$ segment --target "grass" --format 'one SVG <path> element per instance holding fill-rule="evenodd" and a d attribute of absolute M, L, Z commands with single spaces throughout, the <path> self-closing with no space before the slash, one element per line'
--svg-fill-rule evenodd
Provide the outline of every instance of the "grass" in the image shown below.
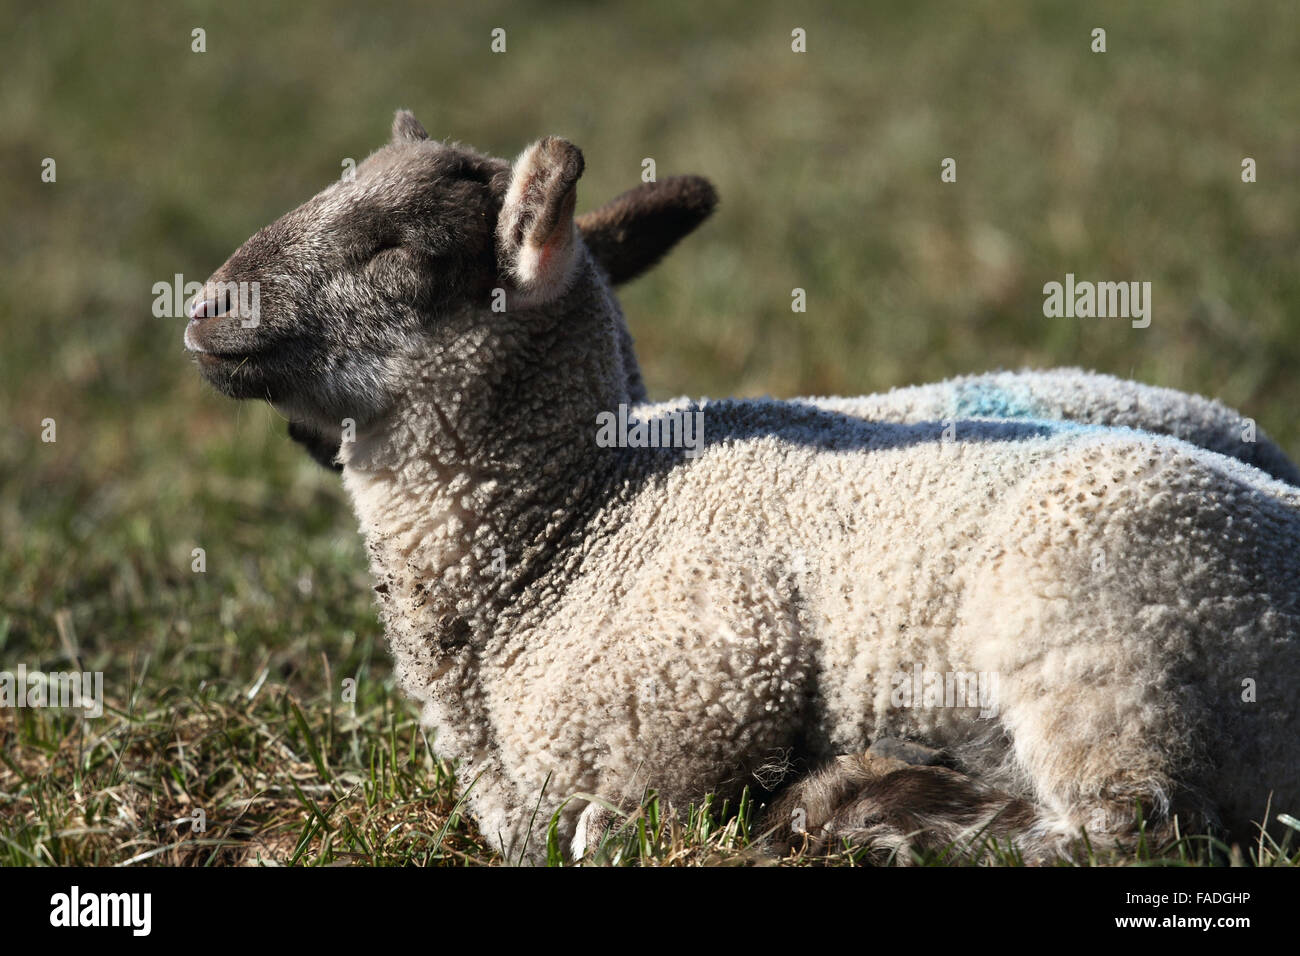
<path fill-rule="evenodd" d="M 569 135 L 588 156 L 579 205 L 588 208 L 635 183 L 648 156 L 662 174 L 699 171 L 716 180 L 724 206 L 696 238 L 623 296 L 653 395 L 855 393 L 1000 367 L 1077 365 L 1212 395 L 1242 409 L 1292 453 L 1300 453 L 1300 276 L 1293 264 L 1300 233 L 1300 36 L 1294 4 L 1277 2 L 1064 5 L 1041 0 L 964 4 L 585 4 L 361 7 L 336 0 L 295 9 L 199 1 L 151 6 L 52 4 L 6 8 L 0 112 L 0 258 L 0 412 L 0 669 L 103 671 L 110 710 L 92 722 L 55 710 L 0 709 L 0 863 L 500 864 L 492 842 L 457 813 L 451 768 L 417 729 L 414 710 L 394 689 L 355 524 L 336 480 L 300 455 L 269 408 L 233 405 L 201 386 L 180 346 L 181 320 L 152 316 L 154 282 L 205 278 L 247 235 L 310 195 L 384 139 L 393 108 L 410 106 L 433 132 L 506 156 L 548 131 Z M 657 864 L 751 861 L 752 809 L 702 808 L 686 824 L 669 821 L 650 804 L 608 860 Z M 1153 282 L 1153 325 L 1044 319 L 1041 286 L 1064 275 Z M 1132 861 L 1230 862 L 1232 852 L 1191 841 Z M 1240 847 L 1237 858 L 1295 863 L 1294 849 Z M 1108 53 L 1089 52 L 1089 30 L 1107 27 Z M 958 183 L 939 183 L 940 159 L 958 159 Z M 808 53 L 789 52 L 792 27 L 808 29 Z M 507 29 L 508 53 L 489 53 L 489 31 Z M 1240 182 L 1241 157 L 1257 159 L 1259 182 Z M 807 289 L 808 311 L 790 312 L 792 288 Z M 190 52 L 193 28 L 206 29 L 207 53 Z M 57 181 L 41 182 L 44 158 L 57 161 Z M 356 680 L 356 702 L 342 701 L 344 678 Z M 50 418 L 58 440 L 40 440 Z"/>
<path fill-rule="evenodd" d="M 499 865 L 519 862 L 500 853 L 460 812 L 453 767 L 441 759 L 391 686 L 361 679 L 356 702 L 341 704 L 333 694 L 302 700 L 264 662 L 249 685 L 199 679 L 185 689 L 158 690 L 147 661 L 131 678 L 128 698 L 110 701 L 103 718 L 91 721 L 53 709 L 21 709 L 7 723 L 0 761 L 5 827 L 0 832 L 0 865 L 444 865 Z M 639 807 L 610 829 L 590 861 L 594 865 L 686 866 L 775 864 L 759 845 L 759 809 L 746 792 L 736 807 L 705 802 L 679 819 L 662 812 L 657 796 L 650 792 Z M 1300 839 L 1269 840 L 1242 848 L 1193 834 L 1162 845 L 1146 841 L 1123 859 L 1088 846 L 1080 859 L 1081 865 L 1300 865 Z M 967 860 L 945 851 L 906 855 L 902 862 L 919 865 L 1022 865 L 1014 848 L 976 839 L 977 851 Z M 821 858 L 804 853 L 778 862 L 788 865 L 864 865 L 863 853 L 846 845 Z M 558 842 L 552 829 L 548 846 L 550 861 L 559 866 Z M 893 856 L 871 862 L 898 862 Z"/>

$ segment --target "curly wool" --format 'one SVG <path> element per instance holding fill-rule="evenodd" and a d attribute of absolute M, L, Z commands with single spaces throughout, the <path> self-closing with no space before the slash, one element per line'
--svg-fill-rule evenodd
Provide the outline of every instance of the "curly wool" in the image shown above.
<path fill-rule="evenodd" d="M 1125 409 L 1121 385 L 1112 408 L 1042 378 L 1038 405 L 967 383 L 862 400 L 697 402 L 688 407 L 704 423 L 700 447 L 606 447 L 598 424 L 609 415 L 666 416 L 681 409 L 641 405 L 623 313 L 571 219 L 583 157 L 572 143 L 549 136 L 509 163 L 431 140 L 411 115 L 397 114 L 390 143 L 320 194 L 253 236 L 213 274 L 193 309 L 184 339 L 205 378 L 229 397 L 272 401 L 293 419 L 321 457 L 339 440 L 344 482 L 360 518 L 399 682 L 422 706 L 440 752 L 453 758 L 479 828 L 513 858 L 540 858 L 552 817 L 566 846 L 589 847 L 601 803 L 628 806 L 653 786 L 672 809 L 755 782 L 824 830 L 901 847 L 917 822 L 945 838 L 986 821 L 1036 860 L 1062 854 L 1082 830 L 1095 846 L 1135 842 L 1134 803 L 1154 825 L 1218 823 L 1240 838 L 1267 808 L 1300 808 L 1300 703 L 1294 693 L 1300 614 L 1300 490 L 1250 465 L 1172 437 L 1110 426 Z M 241 323 L 221 290 L 230 282 L 260 283 L 261 322 Z M 1165 413 L 1141 391 L 1138 422 L 1182 434 L 1190 399 Z M 893 768 L 911 753 L 938 751 L 954 765 Z M 977 699 L 947 692 L 949 676 L 979 677 Z M 1207 411 L 1205 445 L 1233 423 Z M 621 260 L 620 275 L 654 259 L 643 252 Z M 926 689 L 901 695 L 900 675 Z M 1044 407 L 1076 421 L 1043 421 Z"/>
<path fill-rule="evenodd" d="M 957 377 L 938 383 L 901 388 L 870 396 L 798 399 L 826 409 L 870 420 L 888 422 L 948 421 L 968 418 L 1041 419 L 1126 427 L 1174 437 L 1248 463 L 1277 478 L 1300 486 L 1300 469 L 1247 417 L 1217 401 L 1192 394 L 1074 368 L 1010 371 Z"/>
<path fill-rule="evenodd" d="M 401 683 L 421 702 L 440 751 L 460 757 L 475 819 L 511 853 L 539 852 L 552 814 L 565 841 L 575 836 L 584 793 L 626 804 L 652 785 L 672 807 L 741 786 L 776 754 L 792 752 L 809 762 L 864 750 L 877 737 L 915 738 L 963 755 L 965 769 L 986 773 L 1036 806 L 1038 838 L 1115 829 L 1133 797 L 1242 828 L 1262 813 L 1271 790 L 1279 807 L 1300 799 L 1297 708 L 1291 691 L 1300 623 L 1300 492 L 1246 465 L 1168 437 L 1068 423 L 961 420 L 947 437 L 942 423 L 878 423 L 802 403 L 704 402 L 705 446 L 697 458 L 676 449 L 598 448 L 591 439 L 597 412 L 626 400 L 616 328 L 599 283 L 582 281 L 547 310 L 546 335 L 526 312 L 486 329 L 471 316 L 410 371 L 406 398 L 390 418 L 344 449 L 344 477 L 365 529 Z M 898 707 L 890 700 L 894 674 L 918 665 L 929 671 L 998 674 L 997 717 L 983 720 L 972 707 Z M 445 368 L 462 362 L 477 369 L 470 386 L 447 394 Z M 1261 703 L 1242 702 L 1242 680 L 1258 681 Z M 516 349 L 521 326 L 531 322 L 528 355 Z M 508 402 L 488 397 L 510 381 Z M 490 570 L 504 554 L 508 572 Z"/>

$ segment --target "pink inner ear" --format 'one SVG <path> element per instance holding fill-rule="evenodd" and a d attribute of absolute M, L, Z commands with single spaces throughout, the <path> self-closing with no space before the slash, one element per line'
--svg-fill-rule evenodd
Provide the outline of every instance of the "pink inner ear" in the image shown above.
<path fill-rule="evenodd" d="M 553 252 L 557 243 L 553 241 L 549 241 L 541 247 L 538 259 L 539 272 L 545 273 L 549 266 L 549 261 L 552 257 Z"/>
<path fill-rule="evenodd" d="M 568 247 L 571 234 L 571 230 L 565 226 L 572 220 L 572 213 L 575 203 L 575 196 L 572 189 L 563 201 L 558 215 L 551 231 L 537 246 L 537 270 L 540 275 L 547 275 L 551 267 L 552 260 L 556 258 L 556 253 Z"/>
<path fill-rule="evenodd" d="M 540 276 L 547 276 L 552 268 L 551 264 L 558 252 L 562 252 L 569 247 L 572 233 L 570 228 L 566 228 L 566 224 L 571 220 L 572 199 L 566 201 L 567 210 L 562 211 L 560 220 L 538 248 L 537 263 L 537 270 Z"/>

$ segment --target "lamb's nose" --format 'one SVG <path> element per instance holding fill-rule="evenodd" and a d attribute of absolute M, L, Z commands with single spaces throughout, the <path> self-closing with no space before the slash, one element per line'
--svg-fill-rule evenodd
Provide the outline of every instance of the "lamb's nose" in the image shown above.
<path fill-rule="evenodd" d="M 230 305 L 229 292 L 222 292 L 213 298 L 196 298 L 191 304 L 188 311 L 188 315 L 191 320 L 224 315 L 229 311 Z"/>

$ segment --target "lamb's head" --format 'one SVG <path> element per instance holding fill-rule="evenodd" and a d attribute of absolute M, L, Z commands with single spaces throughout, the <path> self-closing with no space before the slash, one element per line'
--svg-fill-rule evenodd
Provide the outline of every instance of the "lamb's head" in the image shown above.
<path fill-rule="evenodd" d="M 380 416 L 404 383 L 403 356 L 423 347 L 444 316 L 506 296 L 512 308 L 541 304 L 561 292 L 583 258 L 577 246 L 585 244 L 606 282 L 617 286 L 644 273 L 711 214 L 718 200 L 711 184 L 697 176 L 676 176 L 638 186 L 579 218 L 573 231 L 574 183 L 582 171 L 582 153 L 561 139 L 546 139 L 527 150 L 513 166 L 462 147 L 432 141 L 411 113 L 398 111 L 390 141 L 345 178 L 251 237 L 209 280 L 193 304 L 184 339 L 208 381 L 231 397 L 268 399 L 289 415 L 290 434 L 324 465 L 336 467 L 341 420 L 360 422 Z M 635 356 L 621 314 L 617 316 L 632 400 L 645 397 Z"/>
<path fill-rule="evenodd" d="M 428 346 L 442 319 L 468 308 L 489 309 L 496 289 L 511 309 L 532 308 L 564 292 L 582 258 L 573 215 L 576 182 L 583 169 L 582 153 L 564 140 L 548 137 L 527 150 L 514 165 L 431 139 L 410 113 L 400 112 L 394 121 L 392 141 L 360 164 L 351 178 L 341 180 L 254 235 L 210 278 L 192 306 L 184 339 L 208 381 L 232 398 L 265 398 L 294 418 L 325 430 L 350 417 L 360 425 L 381 415 L 405 386 L 403 361 Z"/>

